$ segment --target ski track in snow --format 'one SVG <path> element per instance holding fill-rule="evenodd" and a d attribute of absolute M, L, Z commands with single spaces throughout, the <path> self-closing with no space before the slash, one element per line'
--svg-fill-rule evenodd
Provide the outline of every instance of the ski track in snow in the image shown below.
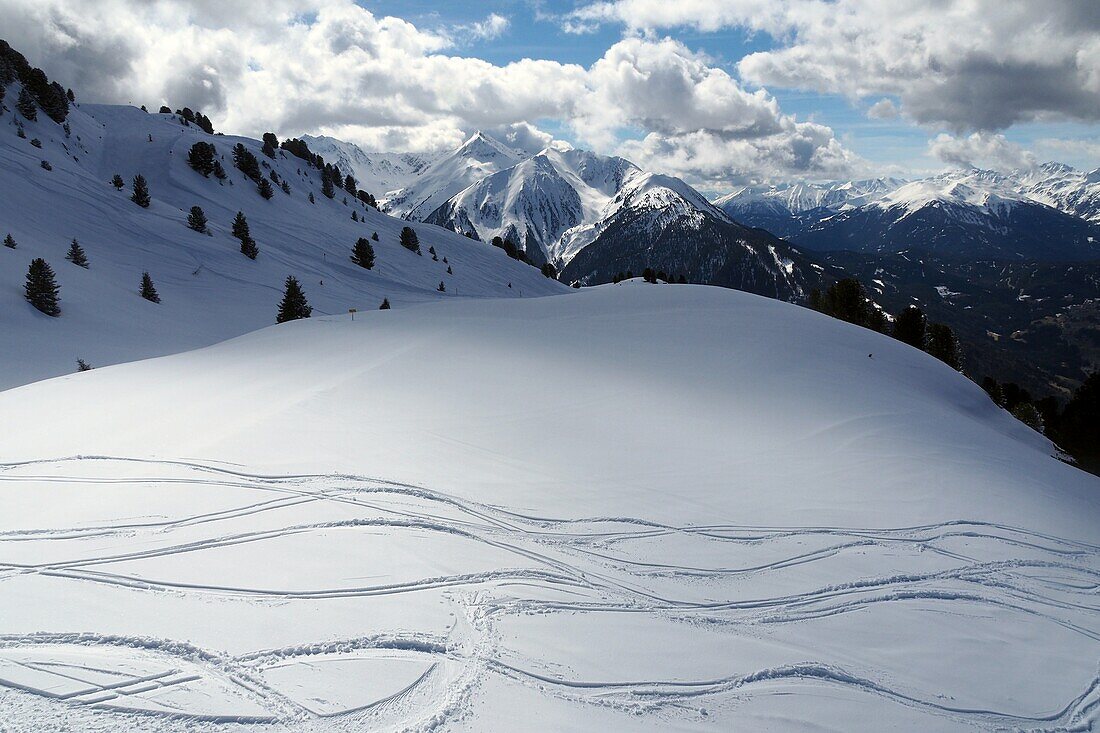
<path fill-rule="evenodd" d="M 887 669 L 842 660 L 806 645 L 796 649 L 795 660 L 719 676 L 649 675 L 622 668 L 620 679 L 603 678 L 525 651 L 522 632 L 509 637 L 509 625 L 568 616 L 583 623 L 633 616 L 751 639 L 769 639 L 774 629 L 814 623 L 888 604 L 916 603 L 944 614 L 1012 614 L 1059 626 L 1089 649 L 1100 640 L 1100 547 L 1013 527 L 965 520 L 902 528 L 701 526 L 668 526 L 627 517 L 561 519 L 476 503 L 422 487 L 350 475 L 253 475 L 241 468 L 193 461 L 147 461 L 147 476 L 105 478 L 103 466 L 135 464 L 126 458 L 76 457 L 0 466 L 0 485 L 14 482 L 210 486 L 237 492 L 242 501 L 233 506 L 203 513 L 0 530 L 0 596 L 18 580 L 39 575 L 64 582 L 63 589 L 96 584 L 162 600 L 181 597 L 232 598 L 260 604 L 431 594 L 455 615 L 445 635 L 414 628 L 380 628 L 363 617 L 363 635 L 233 653 L 177 639 L 102 633 L 80 627 L 74 615 L 71 630 L 14 631 L 0 620 L 0 709 L 12 712 L 0 730 L 29 730 L 53 716 L 81 729 L 193 729 L 214 725 L 243 729 L 348 730 L 429 730 L 462 723 L 484 681 L 497 676 L 567 703 L 679 719 L 685 706 L 720 708 L 757 689 L 799 683 L 846 690 L 919 712 L 931 729 L 1091 730 L 1100 714 L 1100 676 L 1080 679 L 1075 695 L 1030 712 L 957 703 Z M 179 579 L 160 561 L 216 551 L 230 558 L 243 546 L 316 533 L 370 531 L 380 526 L 453 539 L 509 559 L 501 567 L 373 583 L 350 577 L 326 586 L 320 576 L 307 587 L 277 587 L 259 573 L 252 582 L 204 584 Z M 844 558 L 906 553 L 911 569 L 888 577 L 865 577 Z M 323 700 L 304 692 L 314 675 L 325 690 L 327 669 L 363 669 L 363 684 Z M 807 566 L 837 562 L 826 571 L 836 582 L 797 589 L 808 581 L 794 577 L 787 593 L 765 593 L 787 585 L 785 576 Z M 353 516 L 298 522 L 307 508 Z M 667 541 L 677 542 L 672 552 L 644 552 Z"/>

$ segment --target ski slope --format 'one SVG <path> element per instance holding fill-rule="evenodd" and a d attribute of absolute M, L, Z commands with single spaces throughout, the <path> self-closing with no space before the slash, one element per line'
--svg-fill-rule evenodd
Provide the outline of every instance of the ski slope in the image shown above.
<path fill-rule="evenodd" d="M 466 299 L 289 322 L 199 350 L 57 378 L 0 393 L 6 435 L 0 447 L 0 716 L 6 731 L 405 731 L 820 731 L 1089 730 L 1100 716 L 1100 481 L 1055 459 L 1053 445 L 993 405 L 980 388 L 921 351 L 796 306 L 724 289 L 629 282 L 558 297 L 504 300 Z"/>
<path fill-rule="evenodd" d="M 411 303 L 459 297 L 516 297 L 569 291 L 566 287 L 543 277 L 538 270 L 509 259 L 502 251 L 433 226 L 404 222 L 366 207 L 340 189 L 332 201 L 322 195 L 319 171 L 283 150 L 272 160 L 262 154 L 259 140 L 207 134 L 169 114 L 148 114 L 134 107 L 81 104 L 69 112 L 70 135 L 40 112 L 37 122 L 24 121 L 26 138 L 17 137 L 17 113 L 0 115 L 0 239 L 11 232 L 19 247 L 0 247 L 0 389 L 75 371 L 77 358 L 101 366 L 201 347 L 272 324 L 287 274 L 299 278 L 316 315 L 376 308 L 387 297 L 395 309 Z M 42 257 L 52 266 L 60 286 L 62 316 L 52 319 L 34 310 L 23 298 L 24 279 L 31 259 Z M 245 146 L 292 188 L 289 196 L 277 187 L 273 199 L 265 201 L 242 172 L 233 167 L 231 149 L 239 142 Z M 197 141 L 213 143 L 229 178 L 222 184 L 193 171 L 186 163 L 189 148 Z M 244 212 L 261 253 L 255 262 L 241 255 L 230 226 L 238 210 Z M 376 234 L 377 266 L 368 272 L 349 261 L 351 249 L 357 238 Z M 130 201 L 130 180 L 139 172 L 148 179 L 153 204 L 146 210 Z M 419 233 L 423 257 L 399 247 L 399 231 L 408 224 Z M 163 302 L 153 305 L 137 295 L 142 272 L 148 270 Z M 78 239 L 91 262 L 87 271 L 64 260 L 71 239 Z M 210 237 L 187 228 L 187 213 L 197 204 L 210 222 Z M 109 181 L 117 172 L 127 184 L 118 192 Z M 432 261 L 428 247 L 437 249 L 439 261 Z M 7 98 L 18 94 L 13 84 Z"/>

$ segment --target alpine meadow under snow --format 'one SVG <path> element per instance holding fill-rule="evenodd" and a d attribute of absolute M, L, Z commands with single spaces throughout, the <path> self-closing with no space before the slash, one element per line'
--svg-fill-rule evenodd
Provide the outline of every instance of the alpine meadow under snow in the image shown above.
<path fill-rule="evenodd" d="M 981 389 L 932 357 L 899 342 L 792 305 L 729 290 L 629 282 L 556 298 L 465 300 L 294 321 L 198 351 L 68 376 L 0 393 L 0 414 L 18 427 L 0 447 L 5 505 L 0 536 L 1 706 L 9 728 L 66 725 L 75 729 L 192 730 L 238 720 L 248 730 L 850 730 L 1089 729 L 1100 713 L 1100 618 L 1094 602 L 1100 559 L 1098 480 L 1053 458 L 1054 446 L 993 405 Z"/>
<path fill-rule="evenodd" d="M 173 733 L 895 731 L 1091 731 L 1100 729 L 1100 478 L 1100 438 L 1100 328 L 1100 184 L 1096 175 L 1052 163 L 1003 174 L 971 168 L 923 178 L 747 186 L 712 201 L 686 181 L 713 180 L 725 154 L 800 161 L 854 160 L 828 127 L 783 113 L 766 88 L 748 92 L 707 54 L 639 24 L 591 67 L 526 58 L 504 65 L 452 55 L 509 33 L 503 14 L 425 34 L 403 18 L 381 18 L 347 0 L 256 9 L 187 7 L 195 67 L 177 95 L 233 93 L 262 77 L 265 90 L 284 89 L 274 49 L 242 22 L 309 39 L 310 79 L 262 112 L 304 128 L 249 138 L 216 132 L 204 113 L 85 102 L 0 40 L 0 715 L 0 733 L 144 731 Z M 511 4 L 562 26 L 540 44 L 588 38 L 627 9 L 725 35 L 726 16 L 689 21 L 696 4 L 611 3 Z M 531 103 L 495 82 L 502 68 L 516 81 L 537 70 L 537 107 L 560 130 L 622 143 L 616 150 L 586 151 L 503 114 Z M 85 37 L 50 0 L 21 33 L 45 26 L 50 37 L 27 52 L 88 58 Z M 321 132 L 370 129 L 376 139 L 446 138 L 450 152 L 371 152 Z M 109 19 L 164 21 L 175 2 L 103 4 Z M 1005 365 L 1068 402 L 968 368 Z M 372 105 L 366 121 L 336 103 L 336 89 L 354 90 Z M 454 96 L 406 85 L 428 67 L 443 75 Z M 760 27 L 760 48 L 802 31 Z M 553 105 L 577 82 L 568 125 Z M 327 53 L 342 72 L 338 87 L 312 52 Z M 206 110 L 233 124 L 243 119 L 237 106 Z M 247 45 L 246 73 L 226 59 Z M 181 81 L 166 50 L 164 84 Z M 378 76 L 376 58 L 404 58 Z M 900 114 L 885 96 L 873 109 Z"/>

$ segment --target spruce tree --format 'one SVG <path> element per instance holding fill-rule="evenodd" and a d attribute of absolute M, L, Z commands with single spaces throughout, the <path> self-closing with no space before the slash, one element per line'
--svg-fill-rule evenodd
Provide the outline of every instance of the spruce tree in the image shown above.
<path fill-rule="evenodd" d="M 310 317 L 312 310 L 298 280 L 292 276 L 286 276 L 284 294 L 278 310 L 276 322 L 281 323 L 292 320 Z"/>
<path fill-rule="evenodd" d="M 192 206 L 187 221 L 188 227 L 200 233 L 206 233 L 207 229 L 207 220 L 201 207 L 197 206 Z"/>
<path fill-rule="evenodd" d="M 284 179 L 280 185 L 282 191 L 287 195 L 291 194 L 291 189 L 287 181 Z"/>
<path fill-rule="evenodd" d="M 30 121 L 36 121 L 37 117 L 37 107 L 33 97 L 24 86 L 21 90 L 16 103 L 16 109 L 24 118 Z"/>
<path fill-rule="evenodd" d="M 412 228 L 406 226 L 401 230 L 400 237 L 400 245 L 407 249 L 418 254 L 421 254 L 420 246 L 417 234 Z"/>
<path fill-rule="evenodd" d="M 379 241 L 379 237 L 377 232 L 373 232 L 370 238 L 374 241 Z"/>
<path fill-rule="evenodd" d="M 212 168 L 213 174 L 218 181 L 224 181 L 227 177 L 227 173 L 219 160 L 214 160 Z"/>
<path fill-rule="evenodd" d="M 445 292 L 446 290 L 445 284 L 442 280 L 438 285 L 437 290 L 440 292 Z"/>
<path fill-rule="evenodd" d="M 368 239 L 360 237 L 356 242 L 353 248 L 351 259 L 352 262 L 368 270 L 373 268 L 375 261 L 375 253 L 373 248 Z"/>
<path fill-rule="evenodd" d="M 930 324 L 928 327 L 927 352 L 936 357 L 956 370 L 961 372 L 961 361 L 958 340 L 951 328 L 944 324 Z"/>
<path fill-rule="evenodd" d="M 312 192 L 311 191 L 308 195 L 308 201 L 312 204 L 316 203 L 315 202 L 315 198 Z"/>
<path fill-rule="evenodd" d="M 76 239 L 74 238 L 66 255 L 66 259 L 76 265 L 87 269 L 89 265 L 86 255 L 84 251 Z"/>
<path fill-rule="evenodd" d="M 351 174 L 348 174 L 345 179 L 344 183 L 344 187 L 346 191 L 354 196 L 356 195 L 356 182 L 354 178 Z"/>
<path fill-rule="evenodd" d="M 9 232 L 5 237 L 3 241 L 4 246 L 8 248 L 14 249 L 18 246 L 16 242 Z"/>
<path fill-rule="evenodd" d="M 323 170 L 321 175 L 322 181 L 322 194 L 331 199 L 334 198 L 335 192 L 333 182 L 330 174 L 328 170 Z"/>
<path fill-rule="evenodd" d="M 248 257 L 250 259 L 255 260 L 258 255 L 258 247 L 254 240 L 250 238 L 242 239 L 240 249 L 241 253 Z"/>
<path fill-rule="evenodd" d="M 118 190 L 121 191 L 125 184 L 123 178 L 119 174 L 115 174 L 112 178 L 111 184 Z"/>
<path fill-rule="evenodd" d="M 141 297 L 154 303 L 161 303 L 159 295 L 156 290 L 151 277 L 147 271 L 142 274 L 140 293 Z"/>
<path fill-rule="evenodd" d="M 447 274 L 454 274 L 450 265 L 448 265 L 447 272 Z"/>
<path fill-rule="evenodd" d="M 391 309 L 391 306 L 388 300 L 388 298 L 385 298 L 380 306 L 379 310 Z"/>
<path fill-rule="evenodd" d="M 354 209 L 351 217 L 352 221 L 358 222 L 359 221 L 357 212 Z"/>
<path fill-rule="evenodd" d="M 82 359 L 77 359 L 77 363 L 78 371 L 83 372 L 92 370 L 93 368 L 88 362 L 81 358 Z"/>
<path fill-rule="evenodd" d="M 258 184 L 258 193 L 266 200 L 270 200 L 274 195 L 274 189 L 270 181 L 265 178 L 261 178 Z"/>
<path fill-rule="evenodd" d="M 43 258 L 35 258 L 30 264 L 26 278 L 25 291 L 25 297 L 30 304 L 41 312 L 52 317 L 60 316 L 59 299 L 59 290 L 53 270 Z"/>
<path fill-rule="evenodd" d="M 134 177 L 132 182 L 133 190 L 131 198 L 134 203 L 144 208 L 148 208 L 151 204 L 151 200 L 147 182 L 143 175 L 139 174 Z"/>
<path fill-rule="evenodd" d="M 243 212 L 239 211 L 232 222 L 231 231 L 233 236 L 241 240 L 250 238 L 250 231 L 249 226 Z"/>
<path fill-rule="evenodd" d="M 927 326 L 926 318 L 921 310 L 914 306 L 910 306 L 897 315 L 895 320 L 892 334 L 894 338 L 918 349 L 924 349 Z"/>
<path fill-rule="evenodd" d="M 207 177 L 214 172 L 214 167 L 216 150 L 213 144 L 200 141 L 193 144 L 189 150 L 187 162 L 190 167 L 204 176 Z"/>

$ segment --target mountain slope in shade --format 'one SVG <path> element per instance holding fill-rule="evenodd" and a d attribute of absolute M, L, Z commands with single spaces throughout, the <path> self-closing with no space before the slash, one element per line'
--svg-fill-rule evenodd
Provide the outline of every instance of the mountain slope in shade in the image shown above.
<path fill-rule="evenodd" d="M 1100 723 L 1097 689 L 1100 625 L 1094 589 L 1100 569 L 1100 481 L 1054 458 L 1052 444 L 995 406 L 978 386 L 936 360 L 893 339 L 787 304 L 719 288 L 626 283 L 553 298 L 443 302 L 282 324 L 203 350 L 88 372 L 0 393 L 0 414 L 18 427 L 0 440 L 0 563 L 9 569 L 1 579 L 0 709 L 9 730 L 261 732 L 593 730 L 613 732 L 1090 730 Z"/>
<path fill-rule="evenodd" d="M 149 114 L 132 107 L 79 104 L 69 114 L 71 136 L 41 113 L 37 122 L 24 122 L 26 138 L 18 138 L 12 112 L 0 117 L 0 239 L 10 232 L 18 248 L 0 247 L 0 389 L 74 371 L 79 358 L 98 366 L 200 347 L 273 323 L 286 276 L 295 275 L 301 282 L 316 315 L 377 308 L 385 297 L 396 307 L 438 298 L 535 295 L 566 291 L 533 268 L 510 259 L 499 250 L 433 226 L 413 223 L 425 251 L 432 245 L 449 264 L 409 252 L 398 244 L 400 230 L 408 224 L 351 200 L 344 206 L 342 191 L 333 201 L 322 196 L 319 171 L 283 150 L 272 160 L 263 155 L 258 141 L 230 136 L 211 136 L 171 115 Z M 60 286 L 61 317 L 42 315 L 23 299 L 24 279 L 32 259 L 42 257 L 52 266 Z M 265 177 L 273 171 L 291 187 L 289 195 L 275 187 L 273 199 L 263 200 L 254 183 L 233 167 L 231 149 L 240 142 L 260 160 Z M 199 141 L 213 144 L 229 178 L 223 183 L 195 172 L 186 163 L 189 147 Z M 255 261 L 245 258 L 230 231 L 236 212 L 244 212 L 260 253 Z M 352 244 L 377 232 L 375 268 L 367 271 L 350 262 Z M 140 172 L 147 178 L 153 202 L 147 210 L 130 201 L 131 178 Z M 209 236 L 188 229 L 186 222 L 191 206 L 201 206 L 209 223 Z M 88 270 L 66 261 L 64 255 L 75 237 L 91 260 Z M 137 294 L 143 271 L 149 271 L 162 300 L 157 305 Z M 109 182 L 117 172 L 126 182 L 119 192 Z M 7 90 L 8 99 L 19 93 L 15 86 Z"/>
<path fill-rule="evenodd" d="M 409 185 L 431 165 L 435 158 L 428 155 L 408 153 L 390 153 L 366 152 L 354 144 L 326 136 L 301 135 L 301 139 L 309 145 L 311 151 L 323 157 L 326 162 L 337 165 L 344 174 L 351 173 L 356 179 L 360 188 L 369 192 L 381 201 L 388 193 Z"/>
<path fill-rule="evenodd" d="M 384 210 L 396 216 L 416 221 L 424 220 L 450 198 L 472 184 L 498 171 L 509 168 L 524 159 L 526 155 L 479 131 L 466 140 L 459 148 L 437 159 L 405 187 L 388 195 L 382 205 Z"/>
<path fill-rule="evenodd" d="M 678 179 L 644 172 L 631 179 L 607 207 L 614 213 L 593 227 L 592 241 L 571 258 L 560 276 L 567 282 L 575 280 L 588 285 L 610 282 L 618 274 L 632 272 L 637 276 L 647 267 L 664 272 L 674 279 L 682 275 L 689 281 L 735 288 L 784 300 L 799 300 L 813 287 L 819 287 L 827 270 L 782 240 L 761 229 L 750 229 L 734 222 L 689 186 Z"/>

